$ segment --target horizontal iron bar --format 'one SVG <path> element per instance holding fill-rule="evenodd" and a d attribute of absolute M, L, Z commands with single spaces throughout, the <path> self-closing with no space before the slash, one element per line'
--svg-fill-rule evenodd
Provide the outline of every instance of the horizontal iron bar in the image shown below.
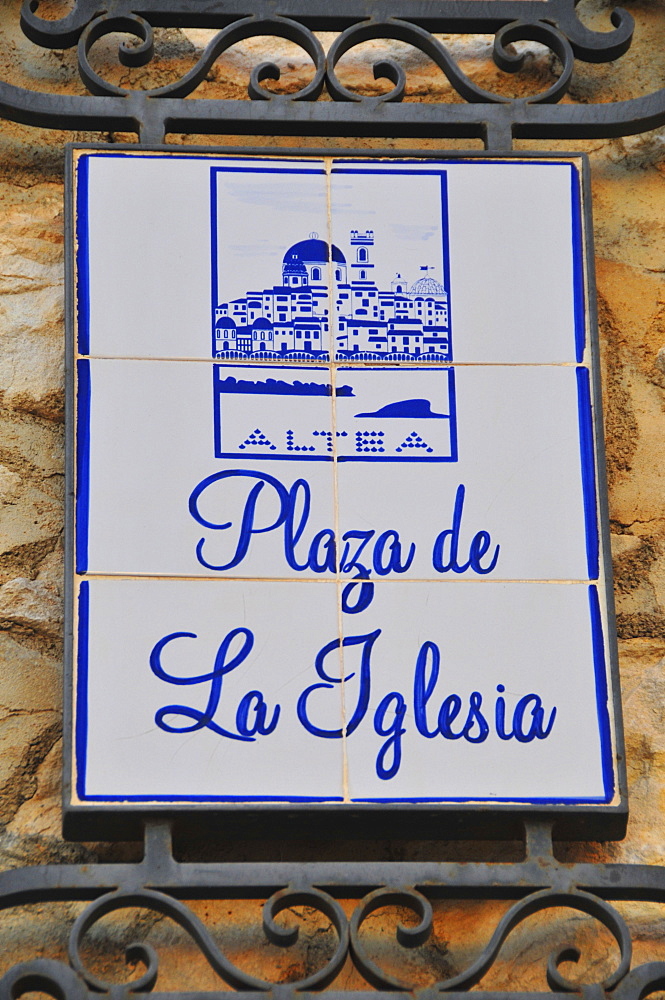
<path fill-rule="evenodd" d="M 171 100 L 165 99 L 164 119 L 168 132 L 220 131 L 224 124 L 231 131 L 255 132 L 258 126 L 270 126 L 270 130 L 279 129 L 279 134 L 324 135 L 335 134 L 468 137 L 478 135 L 479 129 L 489 122 L 513 127 L 518 135 L 531 138 L 587 138 L 610 137 L 653 129 L 665 123 L 665 88 L 652 95 L 612 104 L 590 105 L 537 105 L 520 102 L 502 105 L 405 103 L 401 104 L 374 103 L 370 112 L 363 100 L 356 103 L 266 101 L 262 102 L 195 101 L 177 102 L 179 108 L 173 108 Z"/>
<path fill-rule="evenodd" d="M 204 997 L 214 996 L 216 1000 L 255 1000 L 259 997 L 263 1000 L 279 1000 L 296 997 L 300 1000 L 321 1000 L 321 992 L 302 991 L 288 984 L 274 985 L 270 990 L 261 993 L 229 990 L 216 990 L 212 993 L 190 992 L 150 992 L 150 1000 L 200 1000 Z M 415 1000 L 412 992 L 390 990 L 345 991 L 326 989 L 325 1000 Z M 571 993 L 543 991 L 524 992 L 481 991 L 473 990 L 473 1000 L 571 1000 Z M 444 991 L 423 988 L 418 990 L 418 1000 L 443 1000 L 469 1000 L 469 991 Z"/>
<path fill-rule="evenodd" d="M 535 105 L 522 101 L 501 105 L 465 104 L 392 104 L 362 100 L 355 102 L 295 102 L 282 98 L 266 101 L 198 100 L 148 98 L 137 92 L 124 97 L 105 97 L 57 95 L 30 91 L 2 82 L 0 86 L 0 116 L 32 126 L 81 130 L 144 131 L 144 141 L 162 141 L 162 129 L 169 133 L 236 134 L 323 136 L 378 136 L 467 138 L 482 137 L 487 126 L 512 131 L 516 137 L 539 139 L 607 138 L 646 131 L 665 124 L 665 87 L 654 94 L 622 102 L 592 105 Z"/>
<path fill-rule="evenodd" d="M 493 33 L 503 25 L 512 21 L 555 20 L 560 16 L 569 17 L 573 9 L 570 0 L 477 0 L 409 0 L 408 5 L 399 0 L 336 0 L 333 5 L 324 0 L 254 0 L 250 3 L 216 0 L 202 4 L 200 0 L 178 0 L 170 3 L 166 0 L 113 0 L 104 5 L 111 16 L 123 16 L 133 13 L 143 17 L 156 27 L 222 28 L 240 18 L 253 15 L 259 18 L 279 16 L 293 18 L 313 30 L 338 31 L 367 18 L 397 18 L 417 24 L 431 31 L 458 33 Z M 55 26 L 59 23 L 44 21 L 44 35 L 50 28 L 56 41 Z M 88 17 L 92 17 L 100 5 L 90 4 Z M 62 22 L 79 20 L 76 10 L 70 18 L 64 18 Z M 81 11 L 88 12 L 82 3 Z"/>
<path fill-rule="evenodd" d="M 380 886 L 413 886 L 430 899 L 518 899 L 540 889 L 553 888 L 564 891 L 573 887 L 593 894 L 604 900 L 627 900 L 665 902 L 665 867 L 641 865 L 589 864 L 566 865 L 534 861 L 519 863 L 384 862 L 189 863 L 160 858 L 134 864 L 53 865 L 29 867 L 0 873 L 0 908 L 5 909 L 36 901 L 90 900 L 119 887 L 126 889 L 152 888 L 180 898 L 261 899 L 284 887 L 318 887 L 337 899 L 362 896 Z"/>

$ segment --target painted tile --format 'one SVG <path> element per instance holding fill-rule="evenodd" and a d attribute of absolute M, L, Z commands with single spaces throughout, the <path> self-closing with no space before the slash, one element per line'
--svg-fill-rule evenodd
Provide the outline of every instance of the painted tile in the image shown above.
<path fill-rule="evenodd" d="M 349 792 L 352 800 L 453 800 L 606 801 L 612 794 L 611 755 L 604 674 L 604 643 L 597 611 L 595 587 L 587 585 L 491 583 L 481 587 L 460 583 L 437 587 L 430 584 L 380 581 L 374 585 L 373 599 L 362 613 L 343 616 L 345 693 Z"/>
<path fill-rule="evenodd" d="M 215 455 L 219 458 L 245 458 L 251 461 L 301 460 L 333 462 L 332 400 L 333 386 L 329 369 L 277 366 L 233 366 L 217 364 L 213 366 L 213 390 L 215 433 Z"/>
<path fill-rule="evenodd" d="M 85 463 L 86 414 L 81 411 L 79 432 L 81 468 L 88 476 L 79 475 L 78 526 L 78 570 L 92 573 L 201 576 L 227 575 L 253 578 L 315 577 L 335 571 L 332 558 L 334 519 L 333 463 L 328 452 L 332 421 L 329 371 L 309 368 L 303 376 L 299 370 L 254 367 L 236 368 L 197 362 L 156 362 L 95 359 L 79 362 L 81 386 L 90 370 L 88 459 Z M 242 388 L 245 381 L 251 390 L 307 390 L 308 395 L 264 391 L 238 392 L 221 390 Z M 309 424 L 297 423 L 307 412 Z"/>
<path fill-rule="evenodd" d="M 271 341 L 259 335 L 265 318 L 280 320 L 282 302 L 277 298 L 287 263 L 298 264 L 288 275 L 296 298 L 285 312 L 284 333 L 292 333 L 297 346 L 316 339 L 305 321 L 310 314 L 301 307 L 308 304 L 298 298 L 303 266 L 312 282 L 310 299 L 324 324 L 328 279 L 324 264 L 315 282 L 312 261 L 286 261 L 288 249 L 327 233 L 327 204 L 325 170 L 321 161 L 307 161 L 184 156 L 114 156 L 90 154 L 78 168 L 79 212 L 79 352 L 111 357 L 203 358 L 220 355 L 235 357 L 271 349 Z M 223 316 L 232 319 L 234 337 L 216 337 Z M 273 337 L 272 341 L 279 350 L 289 337 Z M 321 341 L 319 351 L 327 349 Z"/>
<path fill-rule="evenodd" d="M 340 368 L 336 372 L 335 417 L 337 436 L 337 462 L 369 462 L 376 466 L 382 464 L 455 462 L 457 455 L 455 402 L 455 377 L 453 369 L 378 367 Z"/>
<path fill-rule="evenodd" d="M 337 301 L 338 343 L 343 359 L 354 352 L 395 352 L 395 360 L 422 361 L 424 354 L 464 363 L 570 363 L 583 361 L 586 322 L 579 176 L 572 164 L 550 161 L 542 163 L 429 161 L 386 163 L 335 160 L 331 171 L 331 208 L 333 240 L 349 258 L 352 275 L 348 299 Z"/>
<path fill-rule="evenodd" d="M 83 584 L 83 603 L 79 597 L 79 631 L 77 731 L 80 798 L 196 800 L 263 799 L 339 799 L 342 795 L 342 739 L 322 739 L 312 736 L 298 719 L 298 702 L 304 690 L 320 681 L 314 669 L 314 655 L 338 635 L 335 584 L 109 579 L 94 579 Z M 317 698 L 310 706 L 315 725 L 336 731 L 342 727 L 340 684 L 329 698 Z M 328 672 L 340 668 L 338 656 L 326 660 Z"/>
<path fill-rule="evenodd" d="M 328 360 L 330 347 L 329 308 L 330 265 L 337 266 L 334 252 L 331 263 L 328 236 L 327 180 L 321 166 L 294 160 L 290 165 L 263 163 L 248 165 L 239 173 L 234 163 L 211 168 L 212 234 L 213 357 L 220 359 L 243 359 L 317 361 Z"/>
<path fill-rule="evenodd" d="M 359 167 L 334 163 L 330 189 L 332 242 L 347 261 L 333 289 L 335 301 L 335 357 L 343 363 L 372 361 L 409 362 L 426 360 L 439 365 L 452 359 L 452 339 L 449 310 L 449 270 L 446 171 L 436 164 L 406 174 L 399 164 L 371 164 Z"/>
<path fill-rule="evenodd" d="M 377 442 L 377 453 L 362 454 L 363 461 L 347 461 L 343 453 L 337 466 L 340 536 L 360 539 L 359 531 L 371 535 L 361 555 L 355 559 L 373 574 L 448 581 L 452 579 L 581 580 L 597 577 L 599 569 L 593 456 L 586 445 L 592 440 L 590 407 L 579 395 L 585 391 L 587 372 L 570 367 L 456 366 L 453 379 L 446 370 L 367 371 L 356 374 L 360 396 L 366 379 L 368 395 L 378 401 L 371 418 L 354 416 L 353 423 L 367 423 Z M 337 412 L 349 413 L 357 398 L 336 397 Z M 446 456 L 445 432 L 457 443 Z M 401 416 L 410 407 L 413 417 Z M 348 426 L 341 417 L 337 426 Z"/>

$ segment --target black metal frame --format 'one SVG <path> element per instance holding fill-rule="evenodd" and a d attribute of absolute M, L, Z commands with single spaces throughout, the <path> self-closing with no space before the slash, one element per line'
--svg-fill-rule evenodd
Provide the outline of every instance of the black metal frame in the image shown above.
<path fill-rule="evenodd" d="M 632 42 L 633 18 L 619 7 L 611 13 L 612 32 L 592 32 L 576 17 L 575 0 L 338 0 L 333 4 L 323 0 L 159 0 L 78 0 L 72 13 L 58 22 L 39 18 L 37 0 L 24 0 L 21 22 L 24 33 L 40 46 L 61 49 L 77 46 L 80 76 L 92 96 L 69 96 L 39 93 L 0 82 L 0 115 L 11 120 L 49 128 L 137 132 L 142 143 L 161 143 L 168 133 L 236 135 L 364 136 L 451 139 L 479 138 L 493 151 L 510 149 L 513 139 L 591 139 L 639 133 L 665 124 L 665 88 L 649 96 L 609 104 L 557 105 L 570 85 L 575 59 L 593 63 L 613 61 L 626 52 Z M 146 91 L 126 90 L 106 81 L 91 65 L 89 54 L 96 41 L 112 32 L 124 32 L 139 42 L 135 47 L 119 46 L 119 60 L 127 67 L 147 65 L 154 56 L 154 28 L 170 26 L 220 29 L 192 70 L 173 84 Z M 280 70 L 274 63 L 264 62 L 253 69 L 248 89 L 250 100 L 184 99 L 196 90 L 217 58 L 232 45 L 246 38 L 266 35 L 289 40 L 301 46 L 313 62 L 313 80 L 295 94 L 278 95 L 261 85 L 266 80 L 279 80 Z M 530 39 L 548 46 L 562 64 L 558 80 L 543 92 L 525 99 L 509 99 L 477 87 L 458 67 L 437 33 L 494 33 L 494 60 L 501 70 L 513 73 L 521 69 L 525 60 L 508 47 L 511 42 Z M 406 71 L 391 58 L 375 62 L 374 78 L 387 78 L 395 86 L 380 97 L 363 97 L 343 86 L 335 72 L 341 55 L 361 42 L 376 38 L 396 39 L 414 46 L 433 60 L 465 103 L 404 103 Z M 326 56 L 316 34 L 319 30 L 339 33 Z M 316 101 L 325 89 L 332 101 Z"/>
<path fill-rule="evenodd" d="M 639 133 L 665 124 L 665 89 L 633 100 L 597 105 L 556 105 L 569 86 L 574 59 L 600 63 L 620 57 L 630 46 L 633 27 L 630 15 L 618 9 L 612 13 L 613 32 L 592 33 L 577 18 L 573 0 L 337 0 L 334 5 L 314 0 L 252 0 L 246 6 L 223 0 L 78 0 L 72 13 L 60 22 L 40 19 L 35 0 L 26 0 L 22 14 L 23 31 L 36 44 L 61 49 L 78 45 L 79 70 L 89 93 L 79 96 L 48 94 L 0 82 L 0 117 L 42 128 L 137 132 L 141 143 L 161 143 L 168 133 L 481 139 L 493 153 L 510 149 L 513 139 L 591 139 Z M 509 932 L 530 914 L 562 905 L 590 915 L 608 928 L 620 948 L 615 971 L 601 982 L 576 987 L 561 976 L 558 965 L 578 958 L 576 948 L 561 949 L 549 959 L 548 980 L 552 993 L 479 993 L 477 999 L 563 997 L 575 989 L 596 1000 L 607 994 L 620 1000 L 640 1000 L 665 985 L 665 963 L 648 963 L 630 971 L 631 947 L 629 930 L 609 901 L 665 902 L 665 868 L 640 865 L 560 863 L 552 853 L 552 818 L 512 816 L 526 837 L 526 859 L 518 863 L 389 862 L 241 863 L 177 863 L 171 854 L 171 820 L 137 814 L 130 828 L 114 828 L 113 816 L 103 816 L 94 832 L 108 838 L 135 833 L 145 824 L 145 857 L 140 863 L 50 865 L 0 873 L 0 909 L 53 901 L 76 901 L 90 904 L 72 926 L 68 965 L 43 958 L 13 967 L 0 980 L 0 1000 L 14 1000 L 28 990 L 41 990 L 58 1000 L 82 1000 L 104 993 L 122 998 L 152 990 L 158 970 L 157 957 L 148 945 L 129 946 L 127 960 L 145 962 L 146 974 L 126 985 L 106 984 L 84 968 L 79 949 L 82 938 L 105 913 L 136 905 L 175 920 L 188 932 L 221 978 L 216 997 L 269 991 L 285 998 L 332 984 L 332 1000 L 345 996 L 333 984 L 347 955 L 370 987 L 406 997 L 411 984 L 398 982 L 371 958 L 359 932 L 364 920 L 381 905 L 409 908 L 420 922 L 416 928 L 397 927 L 397 943 L 413 948 L 423 944 L 431 928 L 431 904 L 445 899 L 504 900 L 513 902 L 479 959 L 462 974 L 421 991 L 428 1000 L 444 992 L 456 998 L 483 979 Z M 291 984 L 262 982 L 233 967 L 182 899 L 265 899 L 264 930 L 268 940 L 285 948 L 295 943 L 297 931 L 274 922 L 281 909 L 304 905 L 320 911 L 330 922 L 338 939 L 334 954 L 319 972 Z M 145 92 L 126 92 L 104 82 L 90 66 L 89 52 L 96 39 L 115 30 L 135 35 L 140 45 L 119 50 L 124 65 L 145 65 L 152 57 L 152 29 L 169 26 L 218 28 L 219 33 L 193 71 L 173 86 Z M 501 70 L 518 71 L 522 63 L 506 45 L 521 38 L 545 43 L 558 57 L 562 67 L 557 84 L 533 98 L 512 100 L 478 90 L 456 67 L 436 33 L 495 33 L 495 59 Z M 313 81 L 295 95 L 274 95 L 261 82 L 280 78 L 278 67 L 266 63 L 254 69 L 245 100 L 184 99 L 201 82 L 215 58 L 239 39 L 267 34 L 295 41 L 312 57 Z M 334 68 L 345 51 L 369 37 L 407 41 L 431 57 L 466 103 L 404 103 L 405 72 L 389 59 L 375 64 L 374 73 L 393 82 L 393 91 L 380 97 L 362 97 L 341 86 Z M 340 34 L 326 58 L 314 33 L 329 30 Z M 448 839 L 455 834 L 452 816 L 428 833 Z M 359 899 L 351 920 L 344 915 L 339 899 Z M 579 830 L 579 836 L 607 836 L 607 826 Z M 368 1000 L 376 993 L 355 991 L 353 1000 Z M 223 832 L 212 823 L 209 836 L 218 840 Z M 325 87 L 332 101 L 316 102 Z M 186 994 L 156 994 L 162 1000 Z M 488 817 L 476 816 L 479 829 Z"/>

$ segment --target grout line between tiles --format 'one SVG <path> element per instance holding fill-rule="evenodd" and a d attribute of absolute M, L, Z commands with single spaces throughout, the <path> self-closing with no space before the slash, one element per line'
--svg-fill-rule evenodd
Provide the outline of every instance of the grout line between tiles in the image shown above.
<path fill-rule="evenodd" d="M 342 754 L 342 796 L 344 802 L 350 802 L 348 756 L 347 752 L 345 684 L 343 638 L 342 591 L 341 569 L 339 561 L 341 551 L 340 540 L 338 477 L 338 457 L 336 401 L 336 366 L 332 360 L 329 364 L 331 391 L 332 474 L 333 496 L 333 525 L 335 544 L 335 568 L 337 624 L 339 642 L 338 655 L 340 675 L 341 742 Z M 328 158 L 325 160 L 326 178 L 326 194 L 328 261 L 327 271 L 328 287 L 328 326 L 329 354 L 334 357 L 334 345 L 336 341 L 336 316 L 332 276 L 333 270 L 332 250 L 333 238 L 331 192 L 331 179 L 332 159 Z"/>
<path fill-rule="evenodd" d="M 263 583 L 322 584 L 339 583 L 341 588 L 343 584 L 341 575 L 310 577 L 284 577 L 200 576 L 152 573 L 120 572 L 111 573 L 91 570 L 83 574 L 76 574 L 78 579 L 141 580 L 161 580 L 175 582 L 232 582 L 245 583 L 254 582 Z M 489 579 L 455 578 L 384 578 L 378 579 L 372 577 L 371 582 L 375 585 L 428 584 L 440 584 L 446 586 L 453 584 L 471 585 L 475 584 L 485 586 L 493 584 L 532 584 L 572 586 L 599 582 L 601 578 L 540 579 L 528 578 L 493 578 Z"/>
<path fill-rule="evenodd" d="M 245 358 L 223 361 L 207 357 L 173 356 L 140 356 L 124 355 L 82 354 L 76 353 L 76 360 L 112 361 L 165 362 L 243 366 L 255 367 L 259 365 L 264 366 L 308 368 L 348 367 L 361 369 L 366 368 L 385 368 L 389 370 L 396 370 L 402 368 L 427 368 L 437 372 L 451 367 L 456 368 L 567 368 L 590 367 L 590 361 L 586 359 L 579 363 L 575 361 L 525 362 L 462 362 L 458 361 L 428 362 L 425 356 L 414 357 L 413 362 L 391 362 L 376 360 L 355 363 L 352 358 L 339 360 L 332 359 L 328 361 L 320 360 L 305 361 L 289 359 L 259 359 Z M 335 321 L 331 314 L 330 325 Z"/>

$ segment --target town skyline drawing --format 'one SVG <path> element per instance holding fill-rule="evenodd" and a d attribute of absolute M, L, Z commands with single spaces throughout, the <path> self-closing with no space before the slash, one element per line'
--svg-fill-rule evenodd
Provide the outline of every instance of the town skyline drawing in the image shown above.
<path fill-rule="evenodd" d="M 212 346 L 214 360 L 261 359 L 265 360 L 414 361 L 449 363 L 452 359 L 449 318 L 449 294 L 444 285 L 429 274 L 437 269 L 427 263 L 420 265 L 420 276 L 414 280 L 397 269 L 388 289 L 378 287 L 374 273 L 375 232 L 371 229 L 350 229 L 348 253 L 320 238 L 316 230 L 285 249 L 281 265 L 281 283 L 262 288 L 247 288 L 244 295 L 214 304 Z"/>

